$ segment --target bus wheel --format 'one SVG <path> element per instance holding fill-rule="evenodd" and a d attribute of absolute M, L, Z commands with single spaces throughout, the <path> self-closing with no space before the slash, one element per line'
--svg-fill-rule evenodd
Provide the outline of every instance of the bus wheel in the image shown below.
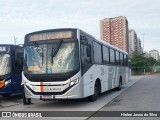
<path fill-rule="evenodd" d="M 94 94 L 89 97 L 91 98 L 89 98 L 91 102 L 96 101 L 98 97 L 99 91 L 98 84 L 97 81 L 94 87 Z"/>
<path fill-rule="evenodd" d="M 28 105 L 33 104 L 31 102 L 31 98 L 23 98 L 23 103 L 24 105 Z"/>
<path fill-rule="evenodd" d="M 23 94 L 23 103 L 24 105 L 28 105 L 31 104 L 31 98 L 26 98 L 24 92 Z"/>
<path fill-rule="evenodd" d="M 28 98 L 27 101 L 28 104 L 33 104 L 31 102 L 31 98 Z"/>
<path fill-rule="evenodd" d="M 122 88 L 122 79 L 120 77 L 119 84 L 116 90 L 120 91 Z"/>

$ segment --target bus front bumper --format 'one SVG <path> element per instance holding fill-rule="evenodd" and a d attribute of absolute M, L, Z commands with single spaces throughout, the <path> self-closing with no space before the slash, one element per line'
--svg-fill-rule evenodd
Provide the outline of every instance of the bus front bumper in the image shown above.
<path fill-rule="evenodd" d="M 24 85 L 24 90 L 26 99 L 27 98 L 31 98 L 42 99 L 42 96 L 53 96 L 52 99 L 49 100 L 60 99 L 74 99 L 83 98 L 84 95 L 83 94 L 82 87 L 81 89 L 80 84 L 77 84 L 72 87 L 68 89 L 64 92 L 54 93 L 55 92 L 49 93 L 50 92 L 46 93 L 40 92 L 39 93 L 35 92 L 28 87 L 29 86 Z"/>

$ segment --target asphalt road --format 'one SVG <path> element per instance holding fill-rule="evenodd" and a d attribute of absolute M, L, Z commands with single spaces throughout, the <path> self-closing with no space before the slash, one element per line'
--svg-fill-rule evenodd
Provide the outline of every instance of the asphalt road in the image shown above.
<path fill-rule="evenodd" d="M 131 78 L 130 82 L 129 82 L 125 85 L 124 85 L 122 90 L 120 91 L 115 91 L 113 90 L 105 93 L 100 96 L 99 97 L 97 101 L 93 102 L 89 102 L 83 99 L 81 100 L 67 100 L 59 102 L 60 101 L 42 101 L 38 99 L 32 100 L 33 104 L 29 105 L 25 105 L 25 107 L 22 103 L 22 97 L 20 96 L 13 96 L 9 98 L 4 98 L 0 97 L 1 100 L 0 105 L 0 111 L 93 111 L 93 113 L 88 115 L 87 117 L 77 118 L 76 119 L 86 119 L 90 116 L 96 111 L 100 110 L 101 108 L 107 104 L 113 99 L 124 92 L 129 90 L 129 87 L 133 85 L 135 83 L 141 79 L 143 79 L 144 76 L 135 76 Z M 70 119 L 74 119 L 75 118 L 68 118 Z M 53 118 L 48 118 L 51 119 L 55 119 Z M 58 119 L 60 119 L 59 117 Z"/>
<path fill-rule="evenodd" d="M 125 91 L 119 95 L 110 102 L 100 109 L 99 111 L 160 111 L 160 75 L 156 74 L 157 75 L 150 75 L 146 76 L 142 79 L 138 81 L 133 85 L 130 87 Z M 107 118 L 101 117 L 100 118 L 94 117 L 90 117 L 89 120 L 127 120 L 160 120 L 160 118 L 156 117 L 117 117 L 105 117 Z M 96 115 L 96 114 L 97 113 L 93 114 Z"/>

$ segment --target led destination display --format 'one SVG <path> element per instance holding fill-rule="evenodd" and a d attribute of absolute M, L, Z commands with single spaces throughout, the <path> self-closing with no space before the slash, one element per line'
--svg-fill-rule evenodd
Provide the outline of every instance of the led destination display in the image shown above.
<path fill-rule="evenodd" d="M 65 31 L 61 32 L 54 32 L 44 33 L 40 33 L 32 35 L 29 36 L 29 41 L 35 41 L 48 40 L 63 39 L 69 39 L 73 38 L 73 32 L 71 31 Z"/>

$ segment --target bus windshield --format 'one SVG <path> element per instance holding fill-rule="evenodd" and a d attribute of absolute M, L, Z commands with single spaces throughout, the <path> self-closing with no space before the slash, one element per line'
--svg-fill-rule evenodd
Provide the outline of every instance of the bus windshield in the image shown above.
<path fill-rule="evenodd" d="M 8 54 L 0 54 L 0 76 L 2 76 L 10 73 L 11 72 L 11 68 L 10 55 Z"/>
<path fill-rule="evenodd" d="M 78 48 L 76 48 L 76 43 L 74 42 L 64 42 L 60 40 L 59 42 L 52 44 L 45 44 L 41 45 L 27 46 L 25 49 L 25 54 L 24 52 L 25 58 L 25 70 L 27 73 L 36 74 L 53 74 L 70 72 L 74 70 L 78 69 L 79 65 L 78 58 Z"/>

